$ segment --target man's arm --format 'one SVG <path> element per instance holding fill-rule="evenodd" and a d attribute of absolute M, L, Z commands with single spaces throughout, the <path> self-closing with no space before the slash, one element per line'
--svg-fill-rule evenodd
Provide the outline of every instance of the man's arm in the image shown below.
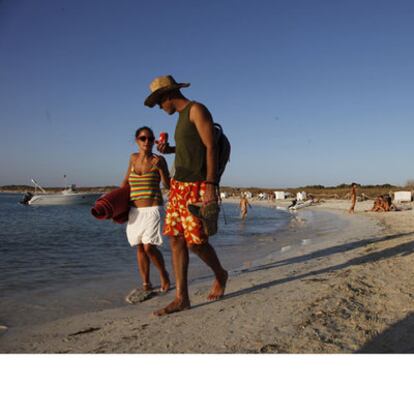
<path fill-rule="evenodd" d="M 213 122 L 211 114 L 205 106 L 196 102 L 191 108 L 189 117 L 191 122 L 195 125 L 198 132 L 203 143 L 206 148 L 206 164 L 207 168 L 206 177 L 206 192 L 204 196 L 204 203 L 217 200 L 217 146 L 215 138 Z"/>

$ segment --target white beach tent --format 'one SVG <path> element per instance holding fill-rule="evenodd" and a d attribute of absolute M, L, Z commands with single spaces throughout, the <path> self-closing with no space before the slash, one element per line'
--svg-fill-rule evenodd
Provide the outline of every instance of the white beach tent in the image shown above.
<path fill-rule="evenodd" d="M 297 201 L 302 201 L 306 200 L 306 192 L 302 191 L 303 192 L 298 192 L 296 196 Z"/>
<path fill-rule="evenodd" d="M 286 198 L 286 194 L 285 191 L 276 191 L 274 192 L 275 196 L 275 199 L 278 200 L 284 200 Z"/>
<path fill-rule="evenodd" d="M 398 191 L 394 192 L 394 201 L 397 202 L 411 202 L 412 200 L 412 195 L 410 191 Z"/>

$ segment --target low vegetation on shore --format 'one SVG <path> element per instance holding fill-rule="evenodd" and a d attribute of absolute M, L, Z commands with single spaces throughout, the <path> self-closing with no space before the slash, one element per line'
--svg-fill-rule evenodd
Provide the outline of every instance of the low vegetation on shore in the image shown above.
<path fill-rule="evenodd" d="M 275 191 L 285 191 L 289 193 L 293 196 L 298 192 L 306 192 L 307 194 L 320 199 L 344 199 L 349 198 L 351 184 L 341 184 L 337 186 L 331 186 L 315 185 L 291 188 L 273 188 L 251 187 L 240 187 L 222 186 L 220 190 L 231 195 L 238 195 L 242 192 L 246 191 L 251 192 L 254 196 L 260 193 L 271 193 Z M 409 180 L 405 186 L 397 186 L 389 184 L 373 185 L 359 185 L 357 191 L 360 196 L 364 196 L 368 199 L 372 199 L 380 195 L 393 193 L 396 191 L 414 191 L 414 181 Z M 21 185 L 6 185 L 0 187 L 0 192 L 12 192 L 17 193 L 34 192 L 33 186 Z M 99 192 L 106 193 L 118 187 L 114 186 L 102 186 L 100 187 L 81 187 L 77 188 L 78 191 L 95 192 Z M 62 191 L 63 187 L 44 187 L 48 192 L 57 192 Z"/>
<path fill-rule="evenodd" d="M 248 191 L 255 195 L 262 193 L 271 193 L 275 191 L 285 191 L 289 193 L 293 196 L 298 192 L 304 192 L 318 199 L 345 199 L 350 197 L 351 184 L 341 184 L 337 186 L 331 186 L 315 185 L 292 188 L 262 188 L 250 187 L 246 188 L 240 187 L 222 187 L 220 191 L 224 191 L 230 194 L 240 194 L 240 192 Z M 358 185 L 357 192 L 360 196 L 364 196 L 368 199 L 372 199 L 380 195 L 392 193 L 399 191 L 414 191 L 414 183 L 409 182 L 406 186 L 395 186 L 390 184 L 372 185 Z"/>

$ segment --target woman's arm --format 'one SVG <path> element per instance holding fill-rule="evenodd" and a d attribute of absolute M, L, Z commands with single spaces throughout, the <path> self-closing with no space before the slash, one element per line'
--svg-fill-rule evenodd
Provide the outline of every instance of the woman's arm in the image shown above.
<path fill-rule="evenodd" d="M 164 157 L 161 157 L 162 161 L 161 162 L 161 166 L 160 170 L 161 180 L 163 184 L 164 188 L 168 189 L 169 191 L 170 187 L 170 174 L 169 172 L 167 163 Z"/>
<path fill-rule="evenodd" d="M 133 165 L 133 160 L 134 154 L 131 154 L 129 161 L 128 168 L 125 176 L 123 180 L 120 185 L 120 187 L 122 187 L 128 184 L 128 181 L 132 165 Z"/>
<path fill-rule="evenodd" d="M 170 189 L 170 176 L 167 163 L 164 157 L 153 154 L 153 164 L 158 170 L 160 174 L 161 180 L 163 185 L 165 189 Z"/>

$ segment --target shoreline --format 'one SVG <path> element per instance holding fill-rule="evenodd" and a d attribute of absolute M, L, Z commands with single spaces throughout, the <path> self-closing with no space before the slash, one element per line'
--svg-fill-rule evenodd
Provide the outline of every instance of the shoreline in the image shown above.
<path fill-rule="evenodd" d="M 212 279 L 189 286 L 193 309 L 159 318 L 150 316 L 151 312 L 172 300 L 174 293 L 135 305 L 79 315 L 24 329 L 13 328 L 0 335 L 0 352 L 9 353 L 272 353 L 414 352 L 412 335 L 407 338 L 407 324 L 412 327 L 414 310 L 410 270 L 413 264 L 411 234 L 414 230 L 414 211 L 383 213 L 363 213 L 365 203 L 357 203 L 356 214 L 350 215 L 345 213 L 350 201 L 334 201 L 303 209 L 296 216 L 314 214 L 319 210 L 328 212 L 339 220 L 344 220 L 346 226 L 336 233 L 334 228 L 325 234 L 319 234 L 309 243 L 302 243 L 294 248 L 276 251 L 260 262 L 251 265 L 230 277 L 225 297 L 217 302 L 207 302 L 206 298 Z M 302 224 L 298 224 L 291 232 L 300 232 Z"/>
<path fill-rule="evenodd" d="M 47 274 L 47 269 L 36 267 L 32 270 L 32 278 L 17 279 L 13 287 L 13 276 L 6 271 L 0 294 L 0 324 L 7 325 L 11 329 L 37 325 L 85 313 L 127 306 L 124 299 L 128 292 L 138 287 L 140 279 L 135 260 L 135 249 L 123 244 L 118 246 L 118 254 L 122 251 L 123 259 L 111 266 L 111 260 L 105 262 L 109 266 L 101 266 L 98 271 L 86 265 L 88 259 L 86 255 L 86 262 L 79 261 L 80 269 L 71 267 L 75 273 L 72 279 L 70 271 L 62 267 L 63 271 L 45 283 L 35 282 Z M 211 241 L 220 254 L 224 267 L 229 270 L 235 270 L 241 266 L 245 267 L 268 255 L 272 234 L 287 226 L 290 219 L 283 214 L 261 206 L 257 208 L 251 218 L 244 223 L 239 220 L 238 209 L 233 202 L 233 206 L 225 206 L 228 223 L 227 227 L 220 216 L 221 231 L 217 238 L 213 237 Z M 190 260 L 189 277 L 189 284 L 212 280 L 211 271 L 195 256 Z M 172 274 L 171 253 L 168 241 L 166 240 L 162 250 L 166 261 L 167 270 Z M 159 281 L 158 272 L 152 267 L 152 282 L 157 289 Z M 3 263 L 3 268 L 13 266 L 12 260 Z M 263 216 L 268 226 L 263 227 Z M 252 241 L 256 249 L 250 248 Z M 57 262 L 58 267 L 65 265 Z M 121 228 L 121 237 L 125 236 Z"/>

